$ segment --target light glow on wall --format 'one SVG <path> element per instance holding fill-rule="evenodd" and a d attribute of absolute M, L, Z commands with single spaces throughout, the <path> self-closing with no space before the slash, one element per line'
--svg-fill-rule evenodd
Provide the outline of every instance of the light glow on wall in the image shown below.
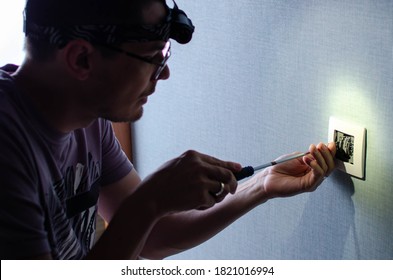
<path fill-rule="evenodd" d="M 341 75 L 333 81 L 331 89 L 328 95 L 329 102 L 328 107 L 329 112 L 337 115 L 337 117 L 345 117 L 350 118 L 351 121 L 356 122 L 366 122 L 371 116 L 375 116 L 377 112 L 375 106 L 371 98 L 373 95 L 368 90 L 364 83 L 357 78 L 347 75 Z"/>
<path fill-rule="evenodd" d="M 389 147 L 391 141 L 383 113 L 377 103 L 379 93 L 374 81 L 371 76 L 367 79 L 362 75 L 356 76 L 356 75 L 339 75 L 333 82 L 327 97 L 328 101 L 327 107 L 329 114 L 338 118 L 356 123 L 363 126 L 367 129 L 365 181 L 357 180 L 353 180 L 355 187 L 355 192 L 353 198 L 355 202 L 367 196 L 367 202 L 362 204 L 362 208 L 366 213 L 374 211 L 383 211 L 383 209 L 388 209 L 391 202 L 384 193 L 391 187 L 391 168 L 390 157 L 386 153 L 387 149 L 383 147 Z"/>

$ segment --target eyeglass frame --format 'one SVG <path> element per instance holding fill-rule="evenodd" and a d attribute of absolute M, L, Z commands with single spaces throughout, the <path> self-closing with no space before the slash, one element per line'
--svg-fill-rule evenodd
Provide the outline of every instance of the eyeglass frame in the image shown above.
<path fill-rule="evenodd" d="M 120 53 L 124 54 L 132 58 L 137 59 L 144 62 L 158 66 L 158 67 L 153 76 L 154 80 L 158 80 L 158 78 L 167 65 L 167 62 L 171 55 L 171 40 L 167 41 L 164 48 L 162 49 L 163 59 L 161 62 L 154 61 L 154 58 L 147 58 L 131 52 L 126 51 L 118 47 L 112 45 L 106 44 L 100 44 L 100 45 L 109 49 L 110 50 Z M 166 49 L 166 53 L 164 53 L 165 51 Z"/>

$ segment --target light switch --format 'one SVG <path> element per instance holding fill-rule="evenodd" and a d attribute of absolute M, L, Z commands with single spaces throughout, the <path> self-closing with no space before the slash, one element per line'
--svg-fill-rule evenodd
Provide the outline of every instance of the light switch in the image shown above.
<path fill-rule="evenodd" d="M 329 142 L 335 142 L 337 147 L 336 158 L 336 163 L 338 169 L 360 179 L 365 180 L 365 170 L 366 148 L 366 128 L 354 123 L 338 119 L 334 117 L 330 117 L 329 124 L 329 131 L 328 138 Z"/>

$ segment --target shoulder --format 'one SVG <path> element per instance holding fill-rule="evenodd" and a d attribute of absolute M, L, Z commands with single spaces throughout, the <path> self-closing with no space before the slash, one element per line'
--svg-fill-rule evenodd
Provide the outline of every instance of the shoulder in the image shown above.
<path fill-rule="evenodd" d="M 2 132 L 0 138 L 1 139 L 15 135 L 22 133 L 27 127 L 26 122 L 26 113 L 23 105 L 20 101 L 18 97 L 18 92 L 14 83 L 13 79 L 8 72 L 4 71 L 4 67 L 0 69 L 0 128 Z"/>
<path fill-rule="evenodd" d="M 8 65 L 7 65 L 3 67 L 0 67 L 0 101 L 1 99 L 0 105 L 0 109 L 2 109 L 7 108 L 7 104 L 9 100 L 10 94 L 15 91 L 15 86 L 12 78 L 9 72 L 4 69 L 6 69 L 10 70 Z"/>
<path fill-rule="evenodd" d="M 12 77 L 8 73 L 4 71 L 0 67 L 0 128 L 2 132 L 0 138 L 1 139 L 9 137 L 18 132 L 23 125 L 21 110 L 21 106 L 19 106 L 16 96 L 16 89 Z"/>
<path fill-rule="evenodd" d="M 13 78 L 11 74 L 17 70 L 17 66 L 9 64 L 0 68 L 0 122 L 6 125 L 15 123 L 20 121 L 21 117 L 24 117 L 24 108 L 23 104 L 21 104 L 18 91 Z"/>
<path fill-rule="evenodd" d="M 11 75 L 13 73 L 17 70 L 18 66 L 10 64 L 8 64 L 0 68 L 0 92 L 3 94 L 7 92 L 12 91 L 16 88 L 15 87 L 13 79 Z"/>

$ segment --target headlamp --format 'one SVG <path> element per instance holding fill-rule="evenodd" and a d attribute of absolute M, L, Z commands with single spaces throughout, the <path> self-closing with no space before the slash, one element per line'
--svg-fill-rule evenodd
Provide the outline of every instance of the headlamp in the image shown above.
<path fill-rule="evenodd" d="M 171 38 L 175 40 L 179 43 L 181 44 L 185 44 L 191 41 L 193 33 L 195 28 L 191 21 L 188 17 L 185 12 L 179 9 L 175 1 L 173 0 L 174 4 L 174 8 L 170 10 L 171 17 L 170 24 L 171 22 L 170 33 L 170 38 Z"/>

